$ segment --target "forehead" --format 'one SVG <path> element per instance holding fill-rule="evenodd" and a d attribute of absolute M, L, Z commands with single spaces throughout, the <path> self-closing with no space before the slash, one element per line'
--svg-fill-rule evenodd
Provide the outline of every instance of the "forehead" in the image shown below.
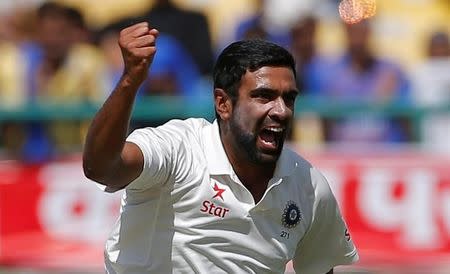
<path fill-rule="evenodd" d="M 293 72 L 290 68 L 286 67 L 276 67 L 264 66 L 253 72 L 249 71 L 246 72 L 241 79 L 241 89 L 250 90 L 258 88 L 268 88 L 276 90 L 284 91 L 288 91 L 296 89 L 296 82 L 295 77 Z"/>

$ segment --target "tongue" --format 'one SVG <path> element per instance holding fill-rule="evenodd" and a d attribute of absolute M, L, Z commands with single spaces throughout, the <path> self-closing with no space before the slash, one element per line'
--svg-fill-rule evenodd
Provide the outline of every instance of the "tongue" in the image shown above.
<path fill-rule="evenodd" d="M 264 141 L 268 143 L 276 142 L 275 141 L 275 137 L 274 133 L 271 132 L 266 130 L 263 130 L 260 135 L 260 138 Z"/>

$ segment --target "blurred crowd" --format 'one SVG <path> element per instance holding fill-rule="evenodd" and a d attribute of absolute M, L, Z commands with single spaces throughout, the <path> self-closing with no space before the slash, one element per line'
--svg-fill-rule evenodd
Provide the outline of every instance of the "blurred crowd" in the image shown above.
<path fill-rule="evenodd" d="M 240 1 L 247 12 L 241 12 L 234 19 L 234 24 L 227 24 L 231 15 L 236 12 L 236 1 L 223 2 L 221 12 L 228 8 L 230 15 L 220 17 L 220 13 L 208 13 L 208 9 L 190 8 L 181 1 L 159 0 L 149 1 L 136 12 L 123 13 L 127 8 L 126 1 L 111 1 L 110 5 L 120 5 L 118 15 L 100 24 L 92 19 L 92 10 L 108 8 L 108 1 L 101 1 L 84 6 L 76 5 L 76 1 L 30 1 L 5 1 L 0 6 L 0 109 L 12 110 L 23 108 L 35 103 L 56 104 L 101 104 L 111 91 L 121 75 L 123 65 L 117 39 L 120 30 L 136 22 L 146 21 L 159 30 L 158 51 L 146 82 L 141 86 L 137 99 L 158 95 L 192 98 L 211 95 L 211 75 L 215 57 L 225 45 L 234 40 L 258 38 L 270 40 L 286 47 L 293 53 L 297 63 L 298 86 L 304 98 L 314 106 L 332 102 L 360 105 L 380 105 L 415 106 L 421 108 L 445 107 L 450 105 L 450 2 L 443 0 L 422 0 L 435 8 L 440 15 L 441 21 L 425 23 L 428 28 L 419 34 L 423 45 L 416 61 L 407 63 L 388 54 L 381 54 L 374 41 L 383 27 L 378 20 L 396 25 L 396 21 L 382 20 L 382 11 L 373 18 L 351 26 L 339 22 L 337 10 L 338 1 L 330 0 L 317 1 L 267 0 Z M 377 144 L 408 143 L 418 141 L 409 115 L 387 115 L 375 112 L 352 113 L 348 115 L 320 116 L 313 111 L 296 119 L 291 139 L 306 144 Z M 88 121 L 81 119 L 59 121 L 56 117 L 50 121 L 0 121 L 0 158 L 19 159 L 34 163 L 48 160 L 66 152 L 79 151 Z M 420 125 L 420 141 L 433 149 L 450 151 L 450 112 L 428 114 Z M 323 33 L 332 38 L 336 29 L 343 33 L 339 46 L 323 42 Z M 399 37 L 392 49 L 400 45 L 403 52 L 411 51 L 410 45 Z M 415 2 L 411 0 L 379 1 L 379 7 L 388 10 L 382 3 L 391 2 L 393 11 L 396 2 Z M 407 19 L 413 22 L 418 19 L 411 14 Z M 196 3 L 211 3 L 207 1 L 186 1 Z M 86 17 L 88 9 L 91 17 Z"/>

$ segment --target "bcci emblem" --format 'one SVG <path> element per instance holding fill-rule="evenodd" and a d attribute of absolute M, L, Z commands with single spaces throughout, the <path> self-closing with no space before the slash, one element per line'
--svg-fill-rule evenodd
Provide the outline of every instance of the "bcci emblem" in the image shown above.
<path fill-rule="evenodd" d="M 296 226 L 301 219 L 301 213 L 297 205 L 292 201 L 288 201 L 284 210 L 282 217 L 282 221 L 283 225 L 287 228 L 292 228 Z"/>

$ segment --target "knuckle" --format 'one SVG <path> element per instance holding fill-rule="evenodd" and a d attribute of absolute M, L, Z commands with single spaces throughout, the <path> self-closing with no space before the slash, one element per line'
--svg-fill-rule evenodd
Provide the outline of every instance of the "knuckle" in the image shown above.
<path fill-rule="evenodd" d="M 151 57 L 154 55 L 155 51 L 153 48 L 149 48 L 151 49 L 148 49 L 142 52 L 143 57 L 142 55 L 142 57 L 146 58 Z"/>
<path fill-rule="evenodd" d="M 124 46 L 128 46 L 126 45 L 130 42 L 129 41 L 126 37 L 121 35 L 120 37 L 119 35 L 119 44 L 123 45 Z"/>
<path fill-rule="evenodd" d="M 151 56 L 151 54 L 150 50 L 147 50 L 142 52 L 142 57 L 145 57 L 146 58 Z"/>
<path fill-rule="evenodd" d="M 127 41 L 125 45 L 126 48 L 130 50 L 132 50 L 134 47 L 133 43 L 131 41 Z"/>
<path fill-rule="evenodd" d="M 137 24 L 138 25 L 148 28 L 149 25 L 148 22 L 145 21 Z"/>
<path fill-rule="evenodd" d="M 124 29 L 122 29 L 119 33 L 119 34 L 121 37 L 126 35 L 128 30 L 128 28 Z"/>

